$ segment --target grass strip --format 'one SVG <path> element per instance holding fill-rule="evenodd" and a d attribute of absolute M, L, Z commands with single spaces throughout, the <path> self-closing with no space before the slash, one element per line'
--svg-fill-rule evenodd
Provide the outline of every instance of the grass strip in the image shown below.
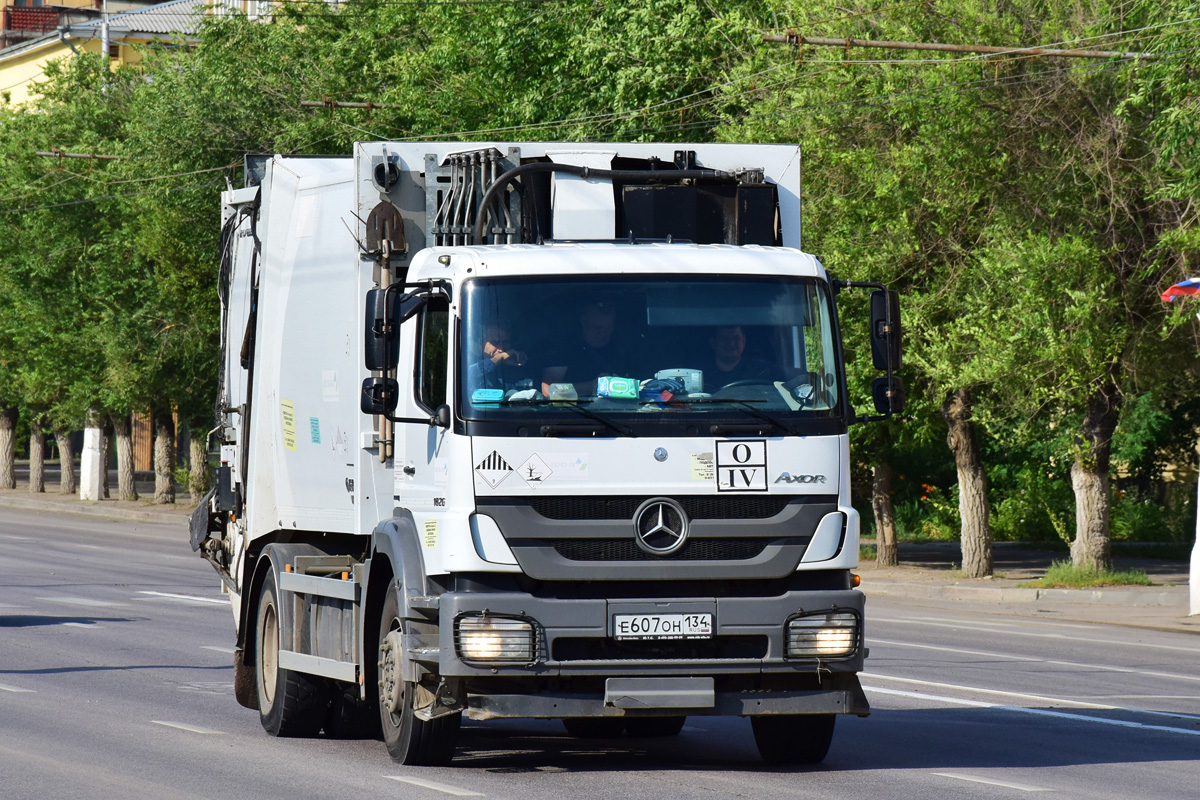
<path fill-rule="evenodd" d="M 1151 586 L 1152 582 L 1144 571 L 1138 570 L 1115 571 L 1110 569 L 1095 570 L 1076 567 L 1071 561 L 1054 561 L 1041 579 L 1022 585 L 1031 588 L 1087 588 L 1108 586 L 1131 585 Z"/>

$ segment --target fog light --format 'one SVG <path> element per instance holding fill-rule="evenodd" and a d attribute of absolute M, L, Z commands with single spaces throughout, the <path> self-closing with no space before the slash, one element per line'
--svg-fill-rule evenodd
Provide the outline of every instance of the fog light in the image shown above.
<path fill-rule="evenodd" d="M 483 615 L 461 616 L 456 622 L 456 645 L 459 657 L 465 661 L 497 663 L 525 663 L 534 661 L 534 628 L 531 620 L 518 618 Z"/>
<path fill-rule="evenodd" d="M 859 638 L 859 623 L 857 614 L 846 611 L 796 617 L 787 622 L 787 656 L 794 658 L 831 658 L 852 655 L 856 649 Z"/>

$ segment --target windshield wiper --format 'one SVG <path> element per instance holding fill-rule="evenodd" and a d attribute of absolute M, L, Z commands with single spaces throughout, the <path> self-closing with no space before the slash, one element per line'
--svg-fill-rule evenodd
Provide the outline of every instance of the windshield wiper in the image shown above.
<path fill-rule="evenodd" d="M 673 401 L 682 405 L 697 404 L 709 404 L 724 403 L 734 405 L 745 412 L 782 430 L 792 435 L 799 435 L 799 431 L 790 424 L 755 407 L 751 404 L 767 402 L 761 399 L 746 399 L 709 397 L 688 399 L 686 396 Z M 729 426 L 714 425 L 713 428 L 725 428 Z M 713 430 L 714 434 L 722 431 Z"/>
<path fill-rule="evenodd" d="M 500 404 L 511 405 L 547 405 L 554 402 L 557 407 L 569 407 L 577 413 L 595 421 L 622 436 L 633 436 L 632 429 L 619 425 L 579 404 L 585 402 L 589 403 L 594 401 L 589 400 L 561 401 L 551 401 L 543 397 L 526 400 L 503 400 Z M 540 428 L 543 435 L 548 436 L 564 434 L 589 432 L 595 430 L 589 426 L 544 425 Z"/>

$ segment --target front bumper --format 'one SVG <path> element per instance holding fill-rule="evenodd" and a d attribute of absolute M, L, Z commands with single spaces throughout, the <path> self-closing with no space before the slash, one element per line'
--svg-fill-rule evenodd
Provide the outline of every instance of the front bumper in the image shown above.
<path fill-rule="evenodd" d="M 559 690 L 540 690 L 535 693 L 493 693 L 471 694 L 468 699 L 467 716 L 474 720 L 509 718 L 625 717 L 652 716 L 750 716 L 816 714 L 851 714 L 866 717 L 871 710 L 856 674 L 843 673 L 823 681 L 824 688 L 812 690 L 772 690 L 710 691 L 708 698 L 696 697 L 679 701 L 677 689 L 679 682 L 708 681 L 713 679 L 665 678 L 644 678 L 637 694 L 613 686 L 622 679 L 608 678 L 604 692 L 570 692 Z"/>
<path fill-rule="evenodd" d="M 851 656 L 835 659 L 788 659 L 785 654 L 785 622 L 795 614 L 837 610 L 855 611 L 861 620 L 866 597 L 858 590 L 793 590 L 771 597 L 653 598 L 546 598 L 519 591 L 451 592 L 440 595 L 439 673 L 444 677 L 496 676 L 550 676 L 748 674 L 815 672 L 829 673 L 858 672 L 863 668 L 862 624 L 859 628 L 858 644 Z M 515 665 L 472 665 L 460 659 L 454 643 L 455 622 L 461 615 L 485 613 L 529 617 L 537 622 L 537 654 L 531 663 Z M 712 612 L 714 638 L 691 644 L 677 642 L 631 643 L 625 647 L 610 638 L 610 623 L 613 613 L 680 613 Z"/>

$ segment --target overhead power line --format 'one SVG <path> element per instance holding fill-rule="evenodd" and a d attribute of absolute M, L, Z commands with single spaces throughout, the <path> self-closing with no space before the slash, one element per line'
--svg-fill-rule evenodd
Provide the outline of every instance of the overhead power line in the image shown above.
<path fill-rule="evenodd" d="M 41 157 L 65 158 L 80 159 L 103 160 L 115 160 L 120 158 L 120 156 L 89 153 L 70 153 L 56 150 L 50 151 L 36 151 L 35 155 Z"/>
<path fill-rule="evenodd" d="M 1033 56 L 1045 56 L 1106 59 L 1116 58 L 1127 59 L 1154 59 L 1156 54 L 1147 53 L 1110 51 L 1076 50 L 1046 48 L 1000 47 L 974 44 L 965 45 L 934 43 L 869 40 L 849 38 L 809 37 L 794 33 L 782 34 L 765 34 L 762 41 L 786 44 L 798 47 L 803 45 L 841 47 L 846 48 L 855 47 L 996 55 Z"/>

